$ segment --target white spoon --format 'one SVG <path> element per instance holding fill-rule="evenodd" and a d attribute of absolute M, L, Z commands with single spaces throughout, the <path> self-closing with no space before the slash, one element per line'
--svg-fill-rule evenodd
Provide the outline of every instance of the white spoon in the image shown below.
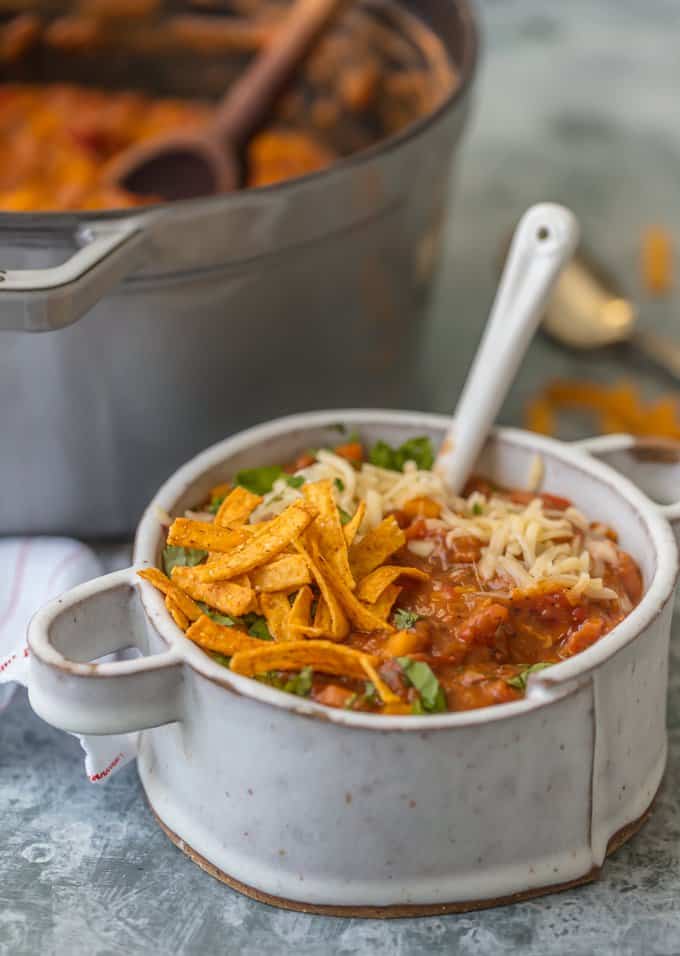
<path fill-rule="evenodd" d="M 532 207 L 525 213 L 516 229 L 488 322 L 461 396 L 451 425 L 437 457 L 435 468 L 451 492 L 460 493 L 476 461 L 543 314 L 548 298 L 561 270 L 572 255 L 577 245 L 579 233 L 577 220 L 569 210 L 556 204 L 543 203 Z"/>

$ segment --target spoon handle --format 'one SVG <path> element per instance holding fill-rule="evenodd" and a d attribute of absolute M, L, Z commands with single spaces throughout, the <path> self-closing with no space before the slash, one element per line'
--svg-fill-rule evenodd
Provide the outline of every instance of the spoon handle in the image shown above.
<path fill-rule="evenodd" d="M 542 316 L 550 292 L 563 266 L 573 253 L 578 240 L 578 224 L 572 212 L 558 205 L 545 203 L 534 206 L 527 211 L 517 227 L 489 319 L 457 407 L 454 419 L 437 458 L 436 469 L 454 494 L 461 491 L 475 463 Z"/>
<path fill-rule="evenodd" d="M 238 147 L 245 143 L 266 119 L 274 102 L 299 65 L 319 35 L 350 0 L 295 0 L 291 10 L 269 44 L 246 70 L 231 86 L 218 109 L 212 125 L 222 139 L 230 141 Z"/>

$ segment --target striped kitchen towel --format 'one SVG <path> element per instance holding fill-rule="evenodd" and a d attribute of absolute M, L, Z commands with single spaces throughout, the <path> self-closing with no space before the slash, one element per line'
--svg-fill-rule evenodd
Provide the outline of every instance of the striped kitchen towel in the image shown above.
<path fill-rule="evenodd" d="M 26 630 L 32 615 L 42 606 L 65 591 L 100 574 L 102 570 L 100 563 L 90 548 L 71 538 L 0 538 L 0 712 L 8 706 L 17 684 L 27 685 L 29 652 L 26 640 Z M 78 737 L 85 752 L 85 770 L 91 782 L 101 782 L 136 756 L 136 734 L 120 735 Z"/>

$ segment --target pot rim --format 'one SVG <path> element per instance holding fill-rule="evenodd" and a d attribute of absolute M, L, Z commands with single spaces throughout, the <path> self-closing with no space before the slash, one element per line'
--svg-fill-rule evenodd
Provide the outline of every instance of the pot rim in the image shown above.
<path fill-rule="evenodd" d="M 245 677 L 230 673 L 184 636 L 168 613 L 162 595 L 146 581 L 137 582 L 145 614 L 169 648 L 180 652 L 185 662 L 201 675 L 232 692 L 304 716 L 323 719 L 333 724 L 376 731 L 421 732 L 482 724 L 495 720 L 516 717 L 570 694 L 587 675 L 636 639 L 661 613 L 673 595 L 678 571 L 678 552 L 671 527 L 652 502 L 627 478 L 577 448 L 558 440 L 512 428 L 496 428 L 492 438 L 562 462 L 597 479 L 603 487 L 623 498 L 636 514 L 642 526 L 654 559 L 651 580 L 641 601 L 625 619 L 597 643 L 577 655 L 550 668 L 550 676 L 540 671 L 530 679 L 528 693 L 522 700 L 468 711 L 426 716 L 382 716 L 338 710 L 295 697 Z M 210 447 L 181 467 L 164 483 L 145 510 L 135 535 L 134 560 L 138 567 L 155 566 L 161 529 L 159 511 L 173 513 L 177 502 L 207 472 L 239 452 L 285 433 L 327 426 L 340 420 L 351 425 L 387 425 L 444 430 L 450 421 L 447 415 L 389 410 L 335 409 L 288 416 L 252 427 Z"/>
<path fill-rule="evenodd" d="M 83 222 L 112 221 L 133 217 L 141 221 L 175 209 L 199 214 L 217 202 L 223 203 L 226 208 L 235 203 L 246 193 L 250 199 L 257 197 L 264 201 L 270 197 L 332 176 L 396 150 L 424 133 L 467 96 L 476 75 L 480 48 L 480 34 L 479 21 L 474 0 L 446 0 L 459 13 L 463 43 L 461 61 L 455 65 L 460 80 L 436 108 L 408 124 L 404 129 L 346 157 L 342 157 L 323 169 L 266 186 L 221 196 L 183 200 L 134 208 L 53 212 L 0 212 L 0 229 L 23 228 L 76 228 Z"/>

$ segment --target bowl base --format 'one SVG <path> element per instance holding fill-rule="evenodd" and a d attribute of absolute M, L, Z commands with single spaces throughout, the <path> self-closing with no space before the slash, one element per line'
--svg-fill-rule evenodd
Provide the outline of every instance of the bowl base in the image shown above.
<path fill-rule="evenodd" d="M 522 902 L 546 895 L 560 892 L 595 881 L 600 877 L 603 867 L 594 867 L 584 875 L 575 879 L 492 899 L 430 904 L 399 904 L 387 906 L 340 906 L 307 903 L 271 895 L 241 882 L 221 870 L 197 852 L 167 826 L 149 803 L 151 811 L 159 826 L 173 843 L 204 871 L 231 888 L 256 901 L 278 908 L 311 914 L 350 918 L 383 919 L 441 915 L 463 913 Z M 656 793 L 649 806 L 639 818 L 624 826 L 611 837 L 607 845 L 606 858 L 611 855 L 636 834 L 651 815 L 656 797 Z"/>

